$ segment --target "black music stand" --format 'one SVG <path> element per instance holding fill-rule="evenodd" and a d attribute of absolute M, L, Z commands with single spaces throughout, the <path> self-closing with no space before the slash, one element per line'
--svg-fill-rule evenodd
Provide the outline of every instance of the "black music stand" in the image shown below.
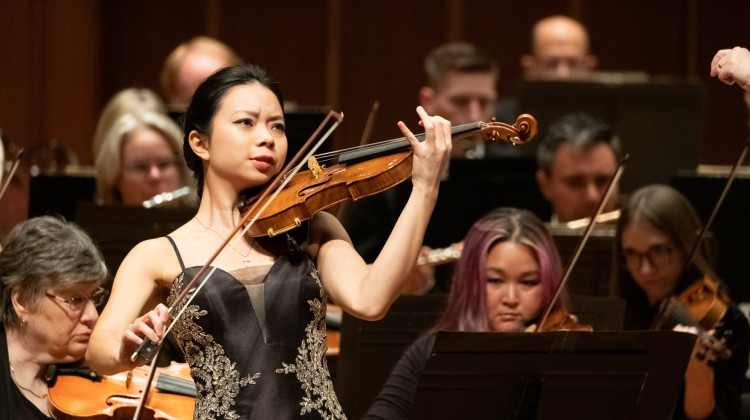
<path fill-rule="evenodd" d="M 382 320 L 373 322 L 361 320 L 344 312 L 342 321 L 340 351 L 338 358 L 335 387 L 336 393 L 343 408 L 349 418 L 358 419 L 368 410 L 394 366 L 408 346 L 423 333 L 435 324 L 442 313 L 447 301 L 447 295 L 407 296 L 399 297 Z"/>
<path fill-rule="evenodd" d="M 89 176 L 49 175 L 40 175 L 31 178 L 29 196 L 29 217 L 34 217 L 52 214 L 59 214 L 67 220 L 74 220 L 77 206 L 79 202 L 93 203 L 96 193 L 96 178 Z"/>
<path fill-rule="evenodd" d="M 615 226 L 608 224 L 597 224 L 593 229 L 586 245 L 582 250 L 578 261 L 572 272 L 566 287 L 571 294 L 614 297 L 618 295 L 617 257 L 616 253 Z M 561 257 L 563 264 L 569 263 L 580 241 L 585 229 L 571 229 L 561 225 L 549 225 L 549 230 Z"/>
<path fill-rule="evenodd" d="M 563 115 L 576 111 L 586 112 L 612 125 L 620 138 L 623 150 L 631 155 L 627 170 L 620 181 L 622 191 L 629 192 L 643 185 L 657 182 L 668 183 L 673 173 L 678 169 L 693 168 L 698 164 L 703 126 L 705 102 L 704 89 L 696 79 L 666 76 L 655 76 L 598 73 L 585 80 L 527 80 L 522 83 L 519 98 L 519 111 L 533 115 L 539 123 L 538 140 L 531 142 L 530 147 L 536 147 L 547 133 L 548 127 Z M 654 165 L 654 157 L 669 156 Z"/>
<path fill-rule="evenodd" d="M 434 348 L 434 353 L 425 366 L 409 419 L 449 418 L 536 420 L 557 419 L 658 420 L 670 419 L 683 382 L 683 376 L 696 338 L 693 334 L 668 331 L 626 332 L 479 333 L 438 332 Z"/>
<path fill-rule="evenodd" d="M 84 229 L 92 238 L 103 254 L 107 267 L 113 277 L 122 261 L 130 250 L 141 241 L 166 235 L 179 227 L 190 219 L 195 213 L 195 209 L 185 208 L 148 208 L 126 206 L 98 205 L 81 201 L 76 208 L 74 221 Z M 105 287 L 112 287 L 110 282 Z"/>

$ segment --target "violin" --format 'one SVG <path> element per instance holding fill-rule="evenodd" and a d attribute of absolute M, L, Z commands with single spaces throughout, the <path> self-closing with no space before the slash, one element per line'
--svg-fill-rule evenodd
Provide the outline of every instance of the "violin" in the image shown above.
<path fill-rule="evenodd" d="M 286 186 L 266 209 L 258 215 L 254 225 L 247 231 L 252 237 L 274 236 L 300 226 L 303 221 L 311 219 L 315 213 L 342 202 L 359 199 L 385 191 L 410 177 L 412 170 L 412 153 L 409 142 L 405 137 L 311 157 L 308 160 L 308 170 L 298 172 L 291 178 Z M 453 139 L 480 134 L 484 140 L 495 142 L 499 140 L 507 141 L 515 145 L 526 143 L 537 134 L 537 123 L 533 115 L 521 114 L 513 125 L 497 122 L 478 122 L 452 127 L 451 132 Z M 243 216 L 251 202 L 247 201 L 240 206 Z M 425 134 L 416 135 L 418 141 L 424 141 Z M 257 204 L 261 207 L 267 203 L 260 200 Z"/>
<path fill-rule="evenodd" d="M 714 337 L 708 331 L 716 326 L 726 313 L 729 299 L 725 291 L 719 287 L 718 281 L 705 274 L 701 279 L 693 283 L 676 297 L 669 297 L 661 302 L 654 324 L 654 328 L 659 328 L 665 326 L 665 318 L 669 317 L 681 324 L 695 327 L 698 331 L 698 336 L 702 343 L 715 352 L 717 357 L 725 360 L 731 357 L 732 351 L 726 347 L 725 340 Z M 685 260 L 680 274 L 686 273 L 696 253 L 701 245 L 727 194 L 736 176 L 738 170 L 750 149 L 750 137 L 744 144 L 736 162 L 733 166 L 726 183 L 707 221 L 702 227 L 700 232 Z M 705 358 L 705 354 L 699 353 L 699 358 Z"/>
<path fill-rule="evenodd" d="M 593 327 L 590 325 L 580 323 L 577 316 L 568 312 L 567 310 L 559 309 L 552 311 L 548 317 L 542 322 L 540 327 L 537 329 L 535 324 L 532 326 L 534 327 L 531 331 L 543 332 L 560 331 L 593 331 Z"/>
<path fill-rule="evenodd" d="M 580 323 L 577 316 L 563 309 L 552 310 L 546 318 L 542 320 L 541 327 L 537 324 L 532 324 L 526 327 L 524 331 L 527 332 L 543 332 L 566 331 L 594 331 L 593 327 L 590 325 Z"/>
<path fill-rule="evenodd" d="M 671 319 L 682 325 L 695 327 L 698 331 L 698 337 L 704 345 L 715 352 L 717 357 L 725 360 L 731 357 L 732 351 L 726 347 L 725 339 L 719 339 L 707 332 L 716 327 L 727 312 L 729 298 L 724 290 L 720 288 L 718 282 L 709 276 L 703 276 L 702 278 L 694 282 L 678 295 L 663 300 L 660 305 L 654 328 L 670 328 L 675 325 L 667 323 L 665 319 Z"/>
<path fill-rule="evenodd" d="M 48 379 L 52 384 L 48 389 L 50 411 L 57 419 L 132 419 L 148 381 L 149 371 L 148 367 L 141 367 L 114 375 L 104 376 L 81 374 L 60 374 Z M 178 364 L 173 362 L 170 366 L 156 369 L 155 381 L 145 403 L 143 418 L 173 420 L 192 419 L 195 401 L 196 389 L 187 364 Z"/>

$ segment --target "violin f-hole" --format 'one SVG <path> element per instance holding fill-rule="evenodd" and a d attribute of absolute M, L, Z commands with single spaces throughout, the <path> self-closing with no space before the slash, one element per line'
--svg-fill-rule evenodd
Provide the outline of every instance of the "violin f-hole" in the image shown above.
<path fill-rule="evenodd" d="M 300 198 L 306 195 L 306 191 L 308 191 L 330 182 L 332 180 L 333 174 L 331 173 L 324 174 L 327 178 L 318 183 L 312 184 L 300 190 L 297 194 Z"/>

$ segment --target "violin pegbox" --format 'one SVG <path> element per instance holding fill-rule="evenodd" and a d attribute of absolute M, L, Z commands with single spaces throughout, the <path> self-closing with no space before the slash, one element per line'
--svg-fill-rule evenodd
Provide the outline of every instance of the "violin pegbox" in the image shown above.
<path fill-rule="evenodd" d="M 514 125 L 511 125 L 493 120 L 491 122 L 485 123 L 481 126 L 481 132 L 486 141 L 496 142 L 502 140 L 512 143 L 514 145 L 525 144 L 537 134 L 537 122 L 535 118 L 528 114 L 522 114 L 517 119 Z"/>

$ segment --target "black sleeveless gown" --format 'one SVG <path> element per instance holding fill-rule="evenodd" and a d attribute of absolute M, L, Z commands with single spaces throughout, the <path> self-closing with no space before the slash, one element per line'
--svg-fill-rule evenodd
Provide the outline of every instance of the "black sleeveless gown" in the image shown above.
<path fill-rule="evenodd" d="M 230 273 L 217 269 L 199 292 L 172 330 L 191 370 L 198 391 L 194 419 L 272 419 L 313 418 L 336 419 L 345 418 L 335 394 L 326 361 L 326 329 L 325 320 L 327 297 L 320 283 L 315 266 L 306 252 L 298 257 L 279 255 L 264 280 L 262 293 L 265 318 L 263 329 L 246 287 Z M 171 306 L 182 289 L 197 272 L 199 267 L 185 268 L 174 242 L 170 238 L 184 272 L 173 282 L 168 302 Z M 183 302 L 174 309 L 182 309 Z"/>

